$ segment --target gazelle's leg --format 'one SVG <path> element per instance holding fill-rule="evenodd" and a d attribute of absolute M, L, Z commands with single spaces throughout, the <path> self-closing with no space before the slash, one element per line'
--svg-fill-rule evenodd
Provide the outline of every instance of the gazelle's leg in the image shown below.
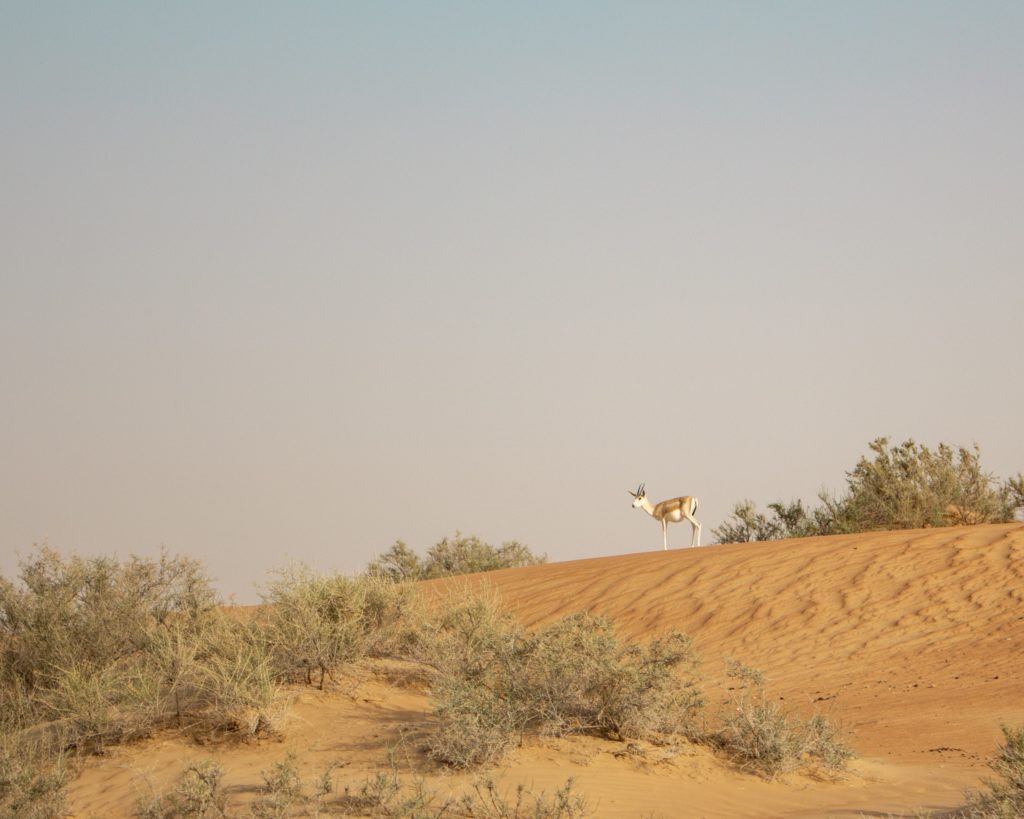
<path fill-rule="evenodd" d="M 661 522 L 663 530 L 663 550 L 667 550 L 667 519 L 663 518 Z"/>
<path fill-rule="evenodd" d="M 691 541 L 691 548 L 695 546 L 700 546 L 701 524 L 690 514 L 683 515 L 691 524 L 693 528 L 693 535 Z"/>

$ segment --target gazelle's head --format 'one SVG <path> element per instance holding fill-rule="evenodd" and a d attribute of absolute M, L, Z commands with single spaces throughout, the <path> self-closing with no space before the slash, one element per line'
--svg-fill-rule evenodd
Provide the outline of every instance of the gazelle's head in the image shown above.
<path fill-rule="evenodd" d="M 641 483 L 636 492 L 629 491 L 629 493 L 634 499 L 632 506 L 634 508 L 638 508 L 642 506 L 646 498 L 645 491 L 645 483 Z"/>

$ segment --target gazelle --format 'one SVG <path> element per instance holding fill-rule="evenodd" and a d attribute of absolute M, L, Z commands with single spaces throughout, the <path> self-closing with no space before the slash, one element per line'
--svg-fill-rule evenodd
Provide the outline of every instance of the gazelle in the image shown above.
<path fill-rule="evenodd" d="M 697 497 L 685 496 L 663 501 L 655 505 L 648 500 L 645 493 L 645 483 L 641 483 L 636 492 L 629 492 L 634 498 L 632 506 L 636 508 L 641 508 L 661 523 L 663 532 L 663 548 L 667 551 L 667 527 L 669 522 L 679 522 L 686 520 L 690 522 L 693 528 L 693 536 L 691 542 L 691 547 L 700 546 L 701 525 L 694 516 L 698 505 Z"/>

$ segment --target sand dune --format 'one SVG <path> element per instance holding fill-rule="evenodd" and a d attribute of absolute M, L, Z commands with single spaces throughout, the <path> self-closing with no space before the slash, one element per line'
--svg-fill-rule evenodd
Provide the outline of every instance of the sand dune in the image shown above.
<path fill-rule="evenodd" d="M 482 576 L 527 625 L 536 625 L 575 611 L 588 610 L 613 617 L 622 633 L 639 639 L 673 628 L 692 634 L 713 675 L 726 654 L 765 670 L 773 689 L 795 703 L 825 702 L 853 731 L 863 754 L 896 755 L 902 759 L 927 760 L 937 747 L 957 747 L 969 754 L 989 754 L 998 735 L 998 721 L 1024 719 L 1024 525 L 1010 524 L 851 535 L 661 551 L 501 571 Z"/>
<path fill-rule="evenodd" d="M 436 592 L 450 585 L 492 585 L 525 625 L 534 626 L 580 610 L 610 615 L 624 634 L 641 640 L 672 628 L 694 635 L 711 688 L 721 681 L 724 655 L 765 670 L 770 692 L 797 711 L 825 710 L 843 724 L 861 757 L 844 783 L 820 782 L 801 777 L 771 784 L 730 768 L 703 748 L 667 759 L 653 746 L 640 755 L 623 756 L 620 744 L 585 738 L 529 743 L 499 773 L 505 783 L 527 782 L 551 790 L 572 775 L 602 816 L 854 816 L 926 807 L 942 811 L 961 804 L 963 788 L 977 784 L 999 736 L 1000 722 L 1024 722 L 1024 525 L 1012 524 L 880 533 L 649 552 L 508 570 L 427 585 Z M 410 748 L 431 723 L 427 695 L 368 678 L 352 694 L 303 692 L 285 741 L 249 746 L 203 750 L 171 736 L 116 751 L 109 759 L 90 762 L 72 790 L 72 806 L 78 816 L 128 815 L 145 770 L 157 785 L 179 772 L 185 758 L 216 754 L 229 772 L 229 783 L 243 802 L 260 782 L 258 772 L 292 749 L 312 776 L 330 760 L 342 758 L 352 779 L 383 763 L 390 746 Z M 429 769 L 410 750 L 406 760 L 442 792 L 462 787 L 469 779 Z"/>

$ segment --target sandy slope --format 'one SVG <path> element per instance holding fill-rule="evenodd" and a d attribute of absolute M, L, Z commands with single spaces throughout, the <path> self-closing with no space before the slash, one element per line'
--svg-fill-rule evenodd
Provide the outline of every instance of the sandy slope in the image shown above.
<path fill-rule="evenodd" d="M 1000 721 L 1024 722 L 1024 525 L 1013 524 L 834 537 L 651 552 L 510 570 L 454 581 L 459 586 L 490 583 L 525 623 L 532 626 L 583 609 L 612 616 L 626 635 L 642 639 L 674 627 L 694 634 L 712 688 L 721 680 L 723 655 L 731 655 L 766 671 L 771 692 L 797 711 L 822 708 L 844 723 L 861 757 L 852 776 L 838 785 L 797 777 L 783 783 L 767 783 L 729 768 L 700 748 L 672 756 L 652 746 L 626 756 L 620 744 L 584 738 L 528 744 L 498 775 L 510 787 L 519 781 L 550 790 L 572 775 L 601 816 L 875 816 L 921 806 L 942 810 L 960 805 L 962 791 L 986 773 L 983 761 L 995 748 Z M 342 761 L 339 779 L 356 784 L 398 747 L 401 764 L 427 776 L 428 784 L 445 794 L 469 781 L 433 769 L 414 752 L 418 739 L 431 725 L 427 695 L 368 678 L 347 693 L 302 692 L 285 741 L 246 746 L 198 748 L 172 736 L 158 738 L 90 763 L 72 788 L 72 806 L 78 816 L 126 816 L 147 778 L 158 786 L 174 778 L 187 758 L 218 757 L 227 770 L 233 801 L 250 800 L 261 782 L 259 774 L 291 748 L 311 777 L 331 761 Z"/>
<path fill-rule="evenodd" d="M 958 747 L 968 754 L 989 754 L 1001 720 L 1024 719 L 1024 525 L 1011 524 L 866 534 L 652 552 L 490 573 L 486 578 L 528 626 L 582 609 L 612 616 L 623 633 L 637 639 L 675 627 L 693 635 L 712 675 L 726 654 L 767 671 L 772 688 L 794 703 L 823 702 L 853 730 L 861 753 L 924 762 L 940 747 Z"/>

